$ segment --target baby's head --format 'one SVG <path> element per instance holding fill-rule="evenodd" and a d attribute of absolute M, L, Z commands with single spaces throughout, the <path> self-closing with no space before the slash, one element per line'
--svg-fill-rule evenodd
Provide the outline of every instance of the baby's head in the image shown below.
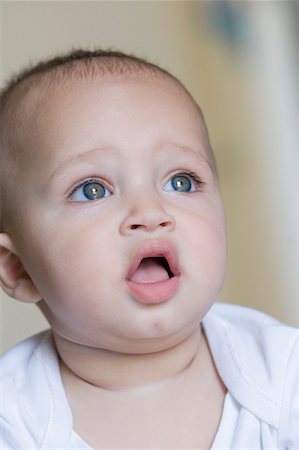
<path fill-rule="evenodd" d="M 199 107 L 182 84 L 171 74 L 158 66 L 139 58 L 119 52 L 109 51 L 83 51 L 79 50 L 48 60 L 43 61 L 22 71 L 10 80 L 5 88 L 0 93 L 0 122 L 1 142 L 0 165 L 1 175 L 0 179 L 1 197 L 0 232 L 4 230 L 6 221 L 15 219 L 17 210 L 13 208 L 13 214 L 5 213 L 6 208 L 11 208 L 16 195 L 10 195 L 9 181 L 15 179 L 18 170 L 24 171 L 23 158 L 30 162 L 30 167 L 34 160 L 34 155 L 30 154 L 30 146 L 20 149 L 20 145 L 23 140 L 23 133 L 32 133 L 32 128 L 36 129 L 35 119 L 40 106 L 57 91 L 66 89 L 72 86 L 76 87 L 81 82 L 86 84 L 90 81 L 113 79 L 117 81 L 128 77 L 154 81 L 159 79 L 171 83 L 176 89 L 181 91 L 189 97 L 198 113 L 203 130 L 203 135 L 207 158 L 216 176 L 217 173 L 216 164 L 209 140 L 204 118 Z"/>
<path fill-rule="evenodd" d="M 85 345 L 133 352 L 152 351 L 183 339 L 197 326 L 217 296 L 223 281 L 226 262 L 225 220 L 218 186 L 215 163 L 201 111 L 187 91 L 175 77 L 154 65 L 137 58 L 116 52 L 88 52 L 79 51 L 37 65 L 14 79 L 2 93 L 0 110 L 1 142 L 1 193 L 0 276 L 1 285 L 10 296 L 23 301 L 38 302 L 56 334 Z"/>

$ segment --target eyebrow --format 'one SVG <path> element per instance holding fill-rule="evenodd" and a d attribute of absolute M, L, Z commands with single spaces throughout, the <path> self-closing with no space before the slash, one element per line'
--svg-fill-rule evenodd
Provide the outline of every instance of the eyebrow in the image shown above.
<path fill-rule="evenodd" d="M 194 148 L 190 146 L 182 144 L 171 143 L 172 147 L 180 151 L 186 152 L 191 156 L 198 162 L 207 164 L 211 170 L 213 173 L 214 171 L 212 164 L 208 155 L 208 151 L 203 148 Z"/>
<path fill-rule="evenodd" d="M 51 182 L 58 178 L 63 171 L 70 166 L 72 166 L 82 161 L 89 160 L 94 155 L 101 153 L 107 152 L 116 154 L 117 150 L 112 146 L 106 145 L 107 146 L 98 147 L 88 150 L 66 159 L 60 162 L 50 175 L 48 181 Z M 166 141 L 162 143 L 156 148 L 156 152 L 161 152 L 165 148 L 169 148 L 170 151 L 175 149 L 180 152 L 186 152 L 193 157 L 196 161 L 207 164 L 213 170 L 210 162 L 208 156 L 202 155 L 200 151 L 189 146 Z M 205 153 L 204 149 L 202 153 Z"/>
<path fill-rule="evenodd" d="M 88 150 L 66 159 L 59 163 L 51 174 L 48 181 L 52 181 L 59 177 L 60 175 L 67 167 L 72 166 L 81 161 L 88 160 L 94 155 L 99 153 L 103 153 L 104 151 L 115 152 L 115 151 L 112 147 L 106 146 L 104 147 L 99 147 Z"/>

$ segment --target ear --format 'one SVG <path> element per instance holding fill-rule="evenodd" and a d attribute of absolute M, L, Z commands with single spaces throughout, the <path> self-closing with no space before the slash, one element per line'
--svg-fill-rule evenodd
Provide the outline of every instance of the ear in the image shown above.
<path fill-rule="evenodd" d="M 35 303 L 41 300 L 41 297 L 33 282 L 28 274 L 24 269 L 23 265 L 20 259 L 17 255 L 17 252 L 13 243 L 9 235 L 5 233 L 0 233 L 0 285 L 5 292 L 11 297 L 24 302 Z"/>

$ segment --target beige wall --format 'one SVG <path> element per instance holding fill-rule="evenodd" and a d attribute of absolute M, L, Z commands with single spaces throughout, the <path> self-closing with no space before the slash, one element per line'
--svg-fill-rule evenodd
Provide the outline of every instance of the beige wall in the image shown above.
<path fill-rule="evenodd" d="M 280 2 L 265 2 L 268 6 L 261 6 L 263 2 L 252 2 L 246 13 L 252 22 L 257 42 L 249 51 L 234 51 L 208 28 L 202 2 L 176 1 L 149 2 L 145 1 L 91 1 L 66 2 L 39 1 L 1 2 L 2 16 L 2 55 L 1 74 L 2 80 L 30 61 L 78 46 L 111 47 L 135 53 L 163 66 L 171 71 L 185 83 L 202 106 L 207 118 L 218 162 L 223 193 L 227 210 L 229 245 L 229 264 L 228 277 L 220 298 L 226 301 L 256 307 L 294 325 L 299 325 L 298 293 L 299 289 L 296 273 L 298 268 L 298 179 L 295 141 L 284 138 L 293 134 L 287 117 L 296 113 L 295 106 L 288 103 L 292 85 L 291 80 L 292 52 L 284 62 L 290 72 L 280 71 L 272 80 L 273 70 L 281 66 L 280 56 L 271 50 L 273 37 L 279 32 L 282 55 L 284 52 L 283 41 L 288 49 L 288 14 Z M 3 349 L 8 348 L 19 340 L 45 327 L 46 323 L 35 307 L 18 303 L 1 295 Z M 277 21 L 285 15 L 285 38 Z"/>

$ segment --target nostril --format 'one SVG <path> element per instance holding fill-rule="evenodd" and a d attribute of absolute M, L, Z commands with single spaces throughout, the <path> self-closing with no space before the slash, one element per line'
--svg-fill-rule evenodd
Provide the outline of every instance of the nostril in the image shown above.
<path fill-rule="evenodd" d="M 137 213 L 128 215 L 122 223 L 120 228 L 122 233 L 130 232 L 153 231 L 163 228 L 164 232 L 168 231 L 172 231 L 175 227 L 175 219 L 171 216 L 165 213 L 158 214 L 150 212 L 147 212 L 143 214 L 139 213 L 139 218 Z"/>
<path fill-rule="evenodd" d="M 141 224 L 131 224 L 130 227 L 131 230 L 136 230 L 136 229 L 144 227 L 145 228 L 148 226 L 144 225 L 144 226 Z M 169 226 L 169 222 L 167 221 L 163 222 L 162 222 L 156 226 L 165 227 Z"/>

